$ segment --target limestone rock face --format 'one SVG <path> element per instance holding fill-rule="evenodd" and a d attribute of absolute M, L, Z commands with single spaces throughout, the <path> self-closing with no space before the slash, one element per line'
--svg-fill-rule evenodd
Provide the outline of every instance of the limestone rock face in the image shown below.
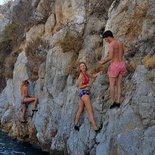
<path fill-rule="evenodd" d="M 68 0 L 60 1 L 62 0 L 58 0 L 55 2 L 56 18 L 57 22 L 58 26 L 57 24 L 58 28 L 59 26 L 60 25 L 68 25 L 71 30 L 76 31 L 80 33 L 83 31 L 85 21 L 86 17 L 85 2 L 86 1 L 80 0 L 81 1 L 71 0 L 73 1 Z"/>
<path fill-rule="evenodd" d="M 45 25 L 45 35 L 51 35 L 52 30 L 55 24 L 55 15 L 53 14 L 51 14 L 47 20 L 46 24 Z"/>
<path fill-rule="evenodd" d="M 152 0 L 146 1 L 148 0 L 140 1 L 141 0 L 135 1 L 129 0 L 119 1 L 114 1 L 109 10 L 109 20 L 107 21 L 106 28 L 112 30 L 116 36 L 123 40 L 128 51 L 133 50 L 134 46 L 139 52 L 140 53 L 145 53 L 145 51 L 151 52 L 153 47 L 152 45 L 154 42 L 154 38 L 155 28 L 153 24 L 154 20 L 154 8 L 155 4 Z M 145 44 L 142 43 L 145 42 Z"/>
<path fill-rule="evenodd" d="M 155 67 L 149 68 L 144 64 L 144 59 L 153 66 L 154 61 L 145 57 L 149 54 L 152 59 L 155 53 L 154 50 L 155 40 L 154 36 L 155 31 L 154 20 L 155 4 L 153 0 L 134 1 L 132 0 L 100 0 L 96 1 L 76 0 L 52 0 L 49 13 L 44 7 L 46 1 L 42 0 L 32 0 L 32 6 L 42 15 L 49 14 L 45 22 L 35 24 L 26 31 L 26 43 L 34 41 L 39 37 L 48 44 L 48 48 L 41 50 L 47 52 L 46 60 L 38 67 L 38 80 L 31 82 L 31 76 L 30 65 L 24 50 L 20 53 L 14 67 L 13 79 L 7 79 L 7 85 L 0 95 L 0 111 L 1 129 L 7 131 L 11 136 L 40 145 L 42 149 L 48 151 L 52 154 L 57 154 L 84 155 L 88 154 L 95 155 L 154 155 L 155 148 L 154 143 L 155 136 L 154 132 L 155 128 Z M 100 29 L 111 29 L 115 36 L 124 42 L 127 61 L 129 67 L 127 75 L 123 82 L 122 106 L 118 109 L 109 109 L 110 104 L 109 95 L 109 84 L 107 74 L 100 73 L 91 87 L 91 100 L 95 119 L 98 126 L 103 125 L 102 130 L 97 135 L 94 131 L 89 121 L 86 110 L 84 110 L 79 123 L 80 127 L 79 132 L 74 130 L 74 121 L 76 113 L 78 109 L 79 97 L 79 89 L 77 86 L 77 70 L 79 61 L 85 61 L 92 72 L 98 67 L 97 63 L 101 60 L 102 56 L 106 51 L 99 51 L 100 47 L 105 45 L 99 37 Z M 32 117 L 32 104 L 28 106 L 27 117 L 28 123 L 24 125 L 20 123 L 21 117 L 21 102 L 22 98 L 20 92 L 21 81 L 29 78 L 30 83 L 29 88 L 29 95 L 38 97 L 38 111 Z M 77 52 L 75 48 L 78 43 L 78 37 L 83 40 L 80 50 Z M 65 52 L 66 42 L 75 49 Z M 74 36 L 68 41 L 65 37 L 69 35 Z M 132 61 L 137 63 L 133 66 L 130 65 Z M 76 43 L 75 45 L 73 38 L 77 38 Z M 20 6 L 20 0 L 15 3 Z M 131 71 L 130 67 L 134 68 Z"/>
<path fill-rule="evenodd" d="M 45 28 L 44 24 L 38 24 L 40 25 L 33 26 L 26 34 L 26 41 L 28 42 L 32 42 L 38 38 L 39 38 L 44 34 Z"/>
<path fill-rule="evenodd" d="M 3 6 L 0 6 L 0 38 L 1 40 L 2 36 L 3 33 L 2 33 L 5 27 L 10 21 L 9 14 L 10 16 L 10 7 L 11 3 L 9 4 L 7 4 Z"/>
<path fill-rule="evenodd" d="M 104 134 L 98 135 L 97 138 L 100 143 L 97 147 L 97 152 L 95 153 L 99 155 L 103 152 L 106 152 L 103 154 L 110 154 L 108 153 L 125 155 L 126 153 L 129 154 L 132 152 L 132 154 L 136 153 L 137 154 L 154 154 L 153 148 L 149 145 L 149 149 L 143 149 L 148 146 L 149 141 L 148 143 L 149 136 L 144 133 L 149 131 L 151 135 L 152 134 L 150 128 L 154 127 L 154 114 L 152 113 L 155 105 L 154 106 L 155 101 L 154 92 L 151 88 L 149 83 L 147 80 L 147 74 L 148 70 L 143 66 L 138 66 L 133 76 L 134 85 L 135 89 L 132 89 L 132 96 L 130 93 L 130 96 L 127 95 L 123 105 L 121 109 L 109 111 L 107 114 L 109 119 L 108 124 L 105 130 L 106 130 Z"/>

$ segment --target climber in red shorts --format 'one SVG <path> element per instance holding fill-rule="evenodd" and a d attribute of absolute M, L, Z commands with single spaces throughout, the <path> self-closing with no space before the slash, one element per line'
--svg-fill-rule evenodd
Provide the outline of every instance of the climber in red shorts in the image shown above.
<path fill-rule="evenodd" d="M 107 62 L 111 61 L 111 63 L 109 67 L 108 72 L 110 84 L 110 95 L 113 102 L 113 103 L 110 107 L 110 109 L 117 107 L 120 107 L 121 92 L 122 88 L 121 89 L 122 78 L 125 77 L 126 73 L 126 66 L 124 61 L 123 60 L 124 50 L 122 42 L 121 42 L 113 37 L 113 33 L 112 32 L 108 30 L 109 31 L 105 31 L 101 36 L 108 44 L 109 42 L 108 52 L 109 56 L 99 63 L 102 65 L 106 64 Z M 116 85 L 116 94 L 115 91 L 115 83 Z"/>

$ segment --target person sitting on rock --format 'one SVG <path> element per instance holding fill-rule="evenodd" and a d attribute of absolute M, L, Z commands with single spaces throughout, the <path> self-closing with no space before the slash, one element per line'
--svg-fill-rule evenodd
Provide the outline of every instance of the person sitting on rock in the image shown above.
<path fill-rule="evenodd" d="M 26 115 L 25 117 L 28 106 L 28 104 L 31 103 L 33 104 L 33 110 L 32 108 L 33 113 L 37 111 L 38 111 L 37 106 L 37 98 L 35 97 L 28 96 L 28 84 L 29 84 L 28 80 L 24 80 L 22 83 L 21 88 L 22 104 L 22 123 L 26 123 L 27 122 L 26 119 Z"/>
<path fill-rule="evenodd" d="M 84 109 L 85 106 L 88 114 L 88 116 L 90 121 L 92 125 L 94 130 L 96 131 L 94 132 L 98 132 L 100 131 L 102 127 L 100 127 L 98 128 L 94 119 L 94 117 L 92 105 L 90 101 L 90 92 L 89 77 L 93 79 L 94 81 L 97 75 L 91 76 L 92 75 L 88 75 L 87 71 L 87 67 L 85 63 L 83 62 L 81 62 L 79 66 L 80 70 L 80 74 L 78 79 L 79 81 L 79 87 L 81 90 L 79 96 L 80 96 L 79 109 L 76 115 L 75 122 L 75 124 L 74 129 L 78 131 L 79 131 L 79 128 L 78 123 L 81 115 Z"/>

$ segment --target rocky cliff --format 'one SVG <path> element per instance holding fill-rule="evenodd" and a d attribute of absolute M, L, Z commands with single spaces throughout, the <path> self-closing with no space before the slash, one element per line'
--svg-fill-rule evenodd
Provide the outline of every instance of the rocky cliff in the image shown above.
<path fill-rule="evenodd" d="M 82 155 L 90 154 L 91 155 L 154 155 L 155 153 L 155 91 L 155 0 L 103 0 L 43 0 L 31 0 L 27 1 L 21 0 L 16 0 L 10 7 L 12 17 L 9 22 L 14 21 L 21 24 L 25 23 L 21 29 L 19 37 L 23 37 L 18 46 L 21 49 L 13 68 L 13 74 L 12 78 L 6 79 L 6 86 L 3 90 L 0 96 L 0 109 L 1 129 L 5 131 L 10 135 L 29 142 L 39 144 L 43 150 L 49 151 L 52 155 L 59 154 Z M 109 99 L 108 78 L 106 74 L 100 74 L 92 85 L 91 95 L 91 99 L 94 111 L 95 119 L 99 125 L 103 122 L 103 127 L 100 133 L 96 134 L 93 130 L 89 122 L 86 112 L 84 112 L 81 121 L 80 132 L 74 131 L 74 120 L 78 105 L 79 100 L 78 93 L 79 91 L 76 85 L 77 79 L 77 65 L 79 61 L 85 61 L 92 72 L 96 69 L 96 63 L 106 55 L 106 47 L 105 43 L 102 45 L 104 49 L 101 54 L 99 51 L 102 41 L 99 37 L 100 30 L 109 29 L 113 31 L 115 36 L 124 42 L 126 54 L 125 58 L 128 65 L 128 74 L 123 83 L 123 96 L 121 108 L 110 110 L 109 108 L 110 104 Z M 20 124 L 21 116 L 21 100 L 20 89 L 21 81 L 28 78 L 31 80 L 29 91 L 30 95 L 34 95 L 38 97 L 39 101 L 38 107 L 39 111 L 31 119 L 31 106 L 29 106 L 28 113 L 28 124 Z"/>

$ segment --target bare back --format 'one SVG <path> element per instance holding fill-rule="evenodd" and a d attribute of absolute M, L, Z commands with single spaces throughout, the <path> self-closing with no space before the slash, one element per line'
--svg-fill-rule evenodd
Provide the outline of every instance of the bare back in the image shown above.
<path fill-rule="evenodd" d="M 109 44 L 109 48 L 111 48 L 113 52 L 112 62 L 119 62 L 123 61 L 124 50 L 123 45 L 121 42 L 115 39 L 116 40 L 114 40 Z"/>
<path fill-rule="evenodd" d="M 21 95 L 25 97 L 28 96 L 28 90 L 27 86 L 23 85 L 22 87 L 21 85 Z"/>

